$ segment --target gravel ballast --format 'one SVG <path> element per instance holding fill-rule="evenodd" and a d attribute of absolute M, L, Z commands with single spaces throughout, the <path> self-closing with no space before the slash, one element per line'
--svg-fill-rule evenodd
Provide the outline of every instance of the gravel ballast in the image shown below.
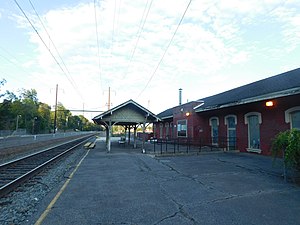
<path fill-rule="evenodd" d="M 15 191 L 0 199 L 0 224 L 6 225 L 19 224 L 27 224 L 31 215 L 37 211 L 36 207 L 40 202 L 48 193 L 59 185 L 62 181 L 67 179 L 69 174 L 75 167 L 85 154 L 87 150 L 82 147 L 78 147 L 70 154 L 54 164 L 43 172 L 29 181 L 22 185 Z"/>

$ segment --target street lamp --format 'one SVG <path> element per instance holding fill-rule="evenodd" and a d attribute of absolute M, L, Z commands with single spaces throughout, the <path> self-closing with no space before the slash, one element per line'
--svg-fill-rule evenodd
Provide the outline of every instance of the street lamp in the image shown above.
<path fill-rule="evenodd" d="M 37 117 L 35 117 L 34 116 L 33 121 L 32 134 L 34 134 L 35 128 L 35 122 L 37 119 Z"/>
<path fill-rule="evenodd" d="M 17 115 L 16 120 L 16 133 L 18 129 L 19 117 L 21 117 L 21 115 Z"/>

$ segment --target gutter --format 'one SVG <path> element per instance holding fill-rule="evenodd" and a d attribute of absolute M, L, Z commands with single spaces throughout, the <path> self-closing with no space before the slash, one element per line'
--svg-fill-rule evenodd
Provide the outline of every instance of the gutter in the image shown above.
<path fill-rule="evenodd" d="M 241 99 L 241 100 L 225 104 L 222 104 L 209 106 L 206 108 L 199 108 L 195 110 L 196 113 L 199 112 L 209 111 L 212 110 L 224 108 L 241 105 L 245 104 L 252 103 L 260 101 L 267 100 L 271 98 L 275 98 L 284 97 L 295 95 L 300 93 L 300 87 L 296 87 L 298 88 L 294 88 L 282 91 L 270 93 L 264 95 L 252 97 L 251 98 Z"/>

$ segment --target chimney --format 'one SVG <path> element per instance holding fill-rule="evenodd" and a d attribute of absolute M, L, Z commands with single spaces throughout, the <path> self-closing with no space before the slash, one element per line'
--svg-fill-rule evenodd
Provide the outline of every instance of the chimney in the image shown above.
<path fill-rule="evenodd" d="M 182 88 L 180 88 L 179 91 L 179 105 L 183 104 L 182 103 Z"/>

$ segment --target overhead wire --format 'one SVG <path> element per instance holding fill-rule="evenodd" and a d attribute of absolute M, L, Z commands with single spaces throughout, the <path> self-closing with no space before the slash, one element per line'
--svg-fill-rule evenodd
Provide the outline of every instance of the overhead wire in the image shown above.
<path fill-rule="evenodd" d="M 39 15 L 34 6 L 31 0 L 28 0 L 31 6 L 44 29 L 55 50 L 61 61 L 61 62 L 63 65 L 69 76 L 70 80 L 71 83 L 73 87 L 80 97 L 81 97 L 82 101 L 84 101 L 82 95 L 79 90 L 78 86 L 77 86 L 75 81 L 73 79 L 65 63 L 52 39 L 48 31 Z"/>
<path fill-rule="evenodd" d="M 98 30 L 98 22 L 97 15 L 96 0 L 94 0 L 94 10 L 95 22 L 96 34 L 97 48 L 97 52 L 98 64 L 99 74 L 100 84 L 101 90 L 105 90 L 103 89 L 102 78 L 101 66 L 100 51 Z"/>
<path fill-rule="evenodd" d="M 22 13 L 31 26 L 38 36 L 41 41 L 48 51 L 54 60 L 61 70 L 73 87 L 77 92 L 79 91 L 74 85 L 71 79 L 61 65 L 50 49 L 47 45 L 44 40 L 41 36 L 40 34 L 27 15 L 23 9 L 16 0 L 14 0 L 15 3 Z M 81 94 L 80 97 L 82 98 Z"/>
<path fill-rule="evenodd" d="M 139 98 L 146 89 L 150 83 L 157 71 L 165 56 L 175 36 L 183 20 L 188 9 L 189 8 L 192 1 L 193 0 L 190 0 L 177 26 L 167 46 L 164 51 L 162 56 L 156 67 L 150 77 L 147 83 L 140 93 L 139 94 L 137 98 Z"/>
<path fill-rule="evenodd" d="M 20 61 L 13 55 L 7 50 L 0 46 L 0 49 L 4 52 L 9 56 L 11 57 L 11 59 L 1 54 L 0 55 L 1 59 L 2 58 L 10 64 L 16 66 L 13 68 L 19 68 L 24 74 L 29 73 L 26 71 L 26 67 L 24 68 Z M 25 79 L 22 75 L 21 77 L 16 74 L 11 75 L 9 76 L 6 75 L 6 77 L 8 77 L 7 81 L 14 80 L 13 82 L 16 83 L 20 83 L 25 82 L 21 79 Z M 42 80 L 39 82 L 41 82 L 45 85 L 43 86 L 48 86 L 48 84 Z"/>
<path fill-rule="evenodd" d="M 148 4 L 149 0 L 148 0 L 145 6 L 140 23 L 139 28 L 136 35 L 137 38 L 131 55 L 129 62 L 127 66 L 126 73 L 124 74 L 122 79 L 124 79 L 128 73 L 130 67 L 134 56 L 140 39 L 142 32 L 144 28 L 144 26 L 147 20 L 149 12 L 151 8 L 153 1 L 154 0 L 151 0 L 150 5 L 149 3 L 148 11 L 147 8 Z M 146 17 L 145 14 L 145 13 L 147 9 Z M 144 15 L 145 17 L 144 19 Z"/>
<path fill-rule="evenodd" d="M 111 43 L 110 54 L 111 58 L 110 63 L 113 64 L 112 61 L 113 63 L 113 56 L 115 37 L 115 26 L 116 16 L 117 0 L 115 0 L 114 3 L 113 21 L 112 28 Z M 113 66 L 110 67 L 113 68 Z M 110 77 L 112 77 L 111 75 Z"/>

